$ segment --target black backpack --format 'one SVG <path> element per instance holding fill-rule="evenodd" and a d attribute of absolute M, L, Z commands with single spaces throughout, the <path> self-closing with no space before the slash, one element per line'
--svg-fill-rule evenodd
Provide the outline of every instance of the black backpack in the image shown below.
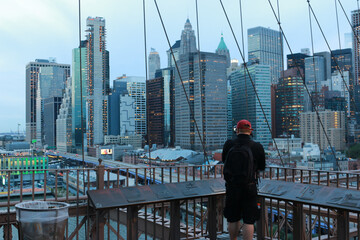
<path fill-rule="evenodd" d="M 234 185 L 242 185 L 246 184 L 255 183 L 256 181 L 254 162 L 253 154 L 250 147 L 250 143 L 242 145 L 236 144 L 228 151 L 224 165 L 224 169 L 223 171 L 224 177 L 227 183 Z"/>

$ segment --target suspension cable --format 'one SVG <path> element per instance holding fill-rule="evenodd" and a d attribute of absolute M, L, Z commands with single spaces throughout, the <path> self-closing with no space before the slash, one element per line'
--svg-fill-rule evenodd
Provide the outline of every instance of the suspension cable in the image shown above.
<path fill-rule="evenodd" d="M 313 16 L 316 21 L 319 28 L 321 32 L 327 46 L 331 54 L 331 56 L 335 63 L 342 78 L 349 93 L 351 92 L 345 80 L 344 79 L 343 73 L 337 61 L 332 52 L 332 50 L 329 44 L 321 26 L 311 6 L 310 2 L 308 2 L 309 6 Z M 308 1 L 310 0 L 306 0 Z"/>
<path fill-rule="evenodd" d="M 349 94 L 351 99 L 353 99 L 353 102 L 355 103 L 355 101 L 354 97 L 351 92 L 348 85 L 345 80 L 343 74 L 343 72 L 340 67 L 337 60 L 336 59 L 333 54 L 329 44 L 321 26 L 312 7 L 311 6 L 309 1 L 309 4 L 310 8 L 315 20 L 316 20 L 318 26 L 321 32 L 327 46 L 331 54 L 332 59 L 333 59 L 340 74 L 343 82 Z M 354 105 L 356 112 L 358 112 L 358 110 L 356 104 L 355 104 Z"/>
<path fill-rule="evenodd" d="M 360 45 L 360 41 L 359 36 L 356 32 L 355 28 L 354 27 L 350 21 L 350 20 L 340 0 L 338 0 L 339 4 L 340 5 L 347 20 L 347 21 L 349 24 L 355 37 L 356 37 L 357 44 Z M 356 14 L 360 14 L 359 11 L 360 13 L 359 6 L 359 0 L 357 0 L 358 13 Z M 353 76 L 356 77 L 356 81 L 359 82 L 359 76 Z M 358 54 L 357 58 L 358 56 L 358 62 L 360 62 L 360 57 Z M 356 104 L 353 105 L 356 107 Z"/>
<path fill-rule="evenodd" d="M 281 79 L 284 79 L 284 54 L 283 47 L 282 34 L 279 27 L 280 46 L 281 50 L 281 65 L 282 63 L 281 72 Z M 290 146 L 289 148 L 290 142 L 289 138 L 290 124 L 290 118 L 288 117 L 286 119 L 286 124 L 287 128 L 286 129 L 287 137 L 288 155 L 288 160 L 289 162 L 291 161 Z M 280 9 L 279 0 L 277 0 L 277 9 L 279 20 L 280 21 L 281 21 L 280 16 Z M 288 113 L 286 106 L 284 110 L 285 116 L 288 116 Z M 287 94 L 285 94 L 285 102 L 288 103 Z M 275 123 L 274 123 L 276 126 L 276 113 L 275 116 Z M 276 91 L 275 93 L 275 99 L 276 97 Z M 275 136 L 277 135 L 275 130 Z M 275 92 L 275 89 L 274 90 Z"/>
<path fill-rule="evenodd" d="M 315 89 L 314 88 L 315 96 L 315 107 L 317 110 L 319 106 L 318 91 L 316 72 L 315 61 L 315 53 L 314 48 L 313 31 L 312 26 L 311 15 L 310 8 L 308 8 L 309 25 L 310 31 L 311 40 L 312 52 L 313 69 L 314 73 L 314 77 Z"/>
<path fill-rule="evenodd" d="M 154 1 L 158 14 L 160 20 L 169 46 L 170 48 L 171 54 L 173 58 L 177 72 L 179 76 L 180 81 L 185 95 L 187 102 L 189 106 L 190 111 L 193 118 L 194 124 L 201 143 L 204 150 L 206 149 L 205 145 L 200 132 L 199 129 L 198 125 L 195 118 L 193 107 L 191 106 L 189 97 L 186 91 L 185 86 L 183 80 L 181 76 L 180 70 L 176 60 L 175 57 L 167 32 L 164 24 L 163 19 L 161 14 L 156 0 L 154 0 Z M 209 161 L 207 155 L 205 155 L 206 157 L 206 162 L 209 163 Z"/>
<path fill-rule="evenodd" d="M 84 128 L 83 107 L 83 92 L 82 71 L 82 56 L 81 35 L 81 0 L 78 0 L 78 26 L 79 32 L 78 30 L 79 44 L 79 49 L 80 73 L 80 105 L 81 105 L 80 109 L 80 113 L 81 117 L 80 116 L 81 126 L 81 154 L 82 158 L 83 176 L 83 183 L 84 195 L 85 193 L 85 170 L 84 149 Z M 87 233 L 87 224 L 85 224 L 85 233 Z M 77 210 L 79 206 L 79 201 L 77 201 Z M 78 217 L 77 219 L 77 226 L 78 224 Z"/>
<path fill-rule="evenodd" d="M 200 42 L 200 31 L 199 26 L 198 7 L 198 2 L 199 1 L 195 0 L 196 8 L 196 15 L 197 31 L 198 51 L 198 58 L 199 76 L 199 80 L 200 96 L 201 102 L 200 107 L 201 105 L 201 111 L 202 129 L 202 133 L 204 145 L 203 149 L 204 155 L 204 161 L 206 161 L 207 157 L 206 146 L 205 127 L 205 123 L 204 114 L 205 116 L 204 104 L 205 98 L 203 90 L 203 85 L 205 85 L 205 81 L 203 79 L 201 61 Z"/>
<path fill-rule="evenodd" d="M 336 16 L 337 30 L 338 35 L 338 39 L 340 54 L 342 53 L 342 49 L 340 35 L 339 21 L 337 5 L 337 0 L 334 0 Z M 346 92 L 344 83 L 342 83 L 343 92 L 345 101 L 346 101 L 347 109 L 348 111 L 346 113 L 345 119 L 347 119 L 347 114 L 348 112 L 350 117 L 350 102 L 349 105 L 347 103 Z M 347 130 L 348 124 L 346 120 L 345 121 L 345 126 L 346 136 L 348 136 L 348 132 Z M 342 124 L 342 119 L 340 116 L 340 127 Z M 347 144 L 348 142 L 348 138 L 345 137 L 345 140 Z M 335 61 L 335 56 L 334 59 Z"/>
<path fill-rule="evenodd" d="M 246 64 L 244 66 L 246 71 L 248 75 L 254 90 L 255 95 L 258 101 L 264 117 L 268 127 L 270 133 L 279 156 L 282 164 L 284 167 L 284 163 L 279 150 L 276 142 L 272 135 L 272 130 L 264 110 L 257 91 L 253 80 L 251 76 L 248 68 Z M 221 5 L 231 31 L 237 46 L 239 52 L 244 62 L 245 62 L 245 58 L 244 55 L 239 46 L 239 44 L 235 35 L 231 24 L 226 11 L 222 2 L 222 0 L 220 0 Z"/>
<path fill-rule="evenodd" d="M 239 0 L 240 12 L 241 28 L 242 45 L 243 53 L 245 53 L 244 34 L 243 26 L 243 22 L 242 7 L 241 0 Z M 248 98 L 247 87 L 247 83 L 246 72 L 244 71 L 245 88 L 245 92 L 246 106 L 246 113 L 247 119 L 249 119 L 248 108 Z M 246 64 L 245 59 L 243 63 L 244 65 Z"/>
<path fill-rule="evenodd" d="M 268 2 L 272 10 L 274 16 L 279 26 L 282 33 L 287 46 L 291 54 L 294 54 L 291 48 L 283 29 L 279 20 L 272 4 L 270 0 L 268 0 Z M 301 78 L 302 78 L 303 84 L 308 95 L 309 95 L 311 103 L 313 107 L 313 109 L 315 105 L 308 88 L 305 82 L 305 79 L 303 74 L 301 74 L 300 68 L 298 63 L 296 61 L 294 62 L 299 73 Z M 325 130 L 325 128 L 320 118 L 320 116 L 317 110 L 315 109 L 318 120 L 320 123 L 328 142 L 330 146 L 331 146 L 331 144 L 328 136 Z M 334 157 L 336 161 L 338 167 L 340 170 L 340 167 L 337 161 L 336 156 L 336 155 L 333 148 L 331 147 L 331 150 Z"/>
<path fill-rule="evenodd" d="M 340 74 L 344 84 L 346 88 L 349 93 L 350 97 L 354 99 L 348 85 L 345 80 L 343 74 L 343 72 L 340 67 L 338 63 L 338 62 L 334 56 L 332 52 L 332 50 L 327 39 L 319 22 L 314 11 L 313 10 L 310 4 L 311 3 L 309 3 L 311 11 L 314 17 L 321 32 L 327 46 L 331 54 L 331 58 L 333 59 Z M 356 111 L 358 111 L 358 110 L 355 104 Z"/>
<path fill-rule="evenodd" d="M 338 38 L 339 46 L 340 51 L 341 49 L 341 42 L 340 35 L 339 20 L 338 13 L 337 4 L 337 0 L 334 0 L 335 6 L 336 17 L 337 27 Z"/>
<path fill-rule="evenodd" d="M 347 20 L 350 26 L 355 37 L 356 37 L 357 45 L 358 46 L 360 45 L 360 41 L 359 36 L 356 31 L 354 27 L 350 21 L 348 16 L 340 0 L 338 0 L 339 4 L 340 5 Z M 354 97 L 350 97 L 350 101 L 353 102 L 353 106 L 354 106 L 356 112 L 358 112 Z M 357 14 L 360 14 L 359 5 L 359 0 L 357 0 L 357 10 L 358 10 Z M 359 82 L 359 77 L 357 76 L 354 76 L 354 78 L 356 77 L 356 81 Z M 358 62 L 360 62 L 360 55 L 357 56 Z M 353 84 L 354 86 L 354 83 Z M 350 95 L 350 92 L 349 93 Z"/>
<path fill-rule="evenodd" d="M 338 0 L 339 4 L 340 5 L 347 20 L 347 21 L 349 24 L 353 32 L 354 36 L 355 36 L 358 43 L 359 44 L 360 44 L 360 40 L 358 35 L 355 30 L 355 29 L 350 20 L 340 0 Z M 359 11 L 359 4 L 358 6 L 358 13 Z"/>
<path fill-rule="evenodd" d="M 145 84 L 147 87 L 148 83 L 148 66 L 147 51 L 146 24 L 146 15 L 145 0 L 143 0 L 143 26 L 144 44 L 144 48 L 145 68 Z M 147 131 L 147 135 L 148 151 L 149 157 L 148 156 L 150 168 L 152 163 L 151 159 L 150 140 L 150 131 L 149 116 L 150 116 L 148 100 L 146 106 L 146 111 Z M 148 92 L 146 89 L 146 99 L 148 99 Z"/>
<path fill-rule="evenodd" d="M 311 40 L 312 52 L 313 71 L 314 80 L 315 86 L 314 93 L 315 91 L 315 109 L 316 107 L 318 111 L 319 109 L 319 95 L 320 90 L 318 90 L 318 86 L 316 73 L 315 60 L 315 55 L 314 46 L 313 33 L 311 15 L 310 8 L 308 8 L 308 12 L 309 24 Z M 319 122 L 317 122 L 318 135 L 319 147 L 322 145 L 321 138 Z M 320 153 L 320 170 L 322 170 L 322 165 L 321 150 Z"/>

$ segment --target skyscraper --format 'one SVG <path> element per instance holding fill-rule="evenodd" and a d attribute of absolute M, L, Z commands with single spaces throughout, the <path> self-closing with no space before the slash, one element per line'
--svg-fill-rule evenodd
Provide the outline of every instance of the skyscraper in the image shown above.
<path fill-rule="evenodd" d="M 45 142 L 44 127 L 44 100 L 48 98 L 58 97 L 62 97 L 63 91 L 65 87 L 67 71 L 63 68 L 56 66 L 49 66 L 47 67 L 40 67 L 38 75 L 37 89 L 36 102 L 36 137 L 38 146 L 42 146 Z"/>
<path fill-rule="evenodd" d="M 276 84 L 280 76 L 281 72 L 285 68 L 283 67 L 282 50 L 282 36 L 280 32 L 269 28 L 258 27 L 248 29 L 248 57 L 250 63 L 258 63 L 264 65 L 269 65 L 271 70 L 271 83 Z"/>
<path fill-rule="evenodd" d="M 171 49 L 167 50 L 168 62 L 168 67 L 175 67 L 175 62 L 179 60 L 180 50 L 180 44 L 181 40 L 177 40 L 175 43 L 171 48 Z M 172 56 L 171 50 L 172 50 L 173 54 Z M 174 54 L 174 58 L 173 56 Z M 175 57 L 175 61 L 174 60 Z"/>
<path fill-rule="evenodd" d="M 149 68 L 149 74 L 148 79 L 152 79 L 155 78 L 155 74 L 156 70 L 160 69 L 160 57 L 158 52 L 153 48 L 151 48 L 151 51 L 148 58 Z"/>
<path fill-rule="evenodd" d="M 304 106 L 303 102 L 304 100 L 304 89 L 302 77 L 303 73 L 299 73 L 296 68 L 291 68 L 284 71 L 283 77 L 279 79 L 276 90 L 276 131 L 276 136 L 279 137 L 284 134 L 289 135 L 287 136 L 293 135 L 298 138 L 300 135 L 300 128 L 299 115 L 303 112 Z"/>
<path fill-rule="evenodd" d="M 56 121 L 62 101 L 62 97 L 52 97 L 44 99 L 44 109 L 43 113 L 44 119 L 44 131 L 43 129 L 44 137 L 44 142 L 43 144 L 48 146 L 48 148 L 56 148 L 56 134 L 57 136 L 56 127 Z"/>
<path fill-rule="evenodd" d="M 227 138 L 230 139 L 234 136 L 233 124 L 232 107 L 232 98 L 231 85 L 229 80 L 228 79 L 227 88 L 228 92 L 227 97 Z"/>
<path fill-rule="evenodd" d="M 310 56 L 307 55 L 302 53 L 295 53 L 293 54 L 288 54 L 287 57 L 287 67 L 288 69 L 293 68 L 298 68 L 302 69 L 303 73 L 305 70 L 305 58 Z"/>
<path fill-rule="evenodd" d="M 351 103 L 350 99 L 350 95 L 348 91 L 347 90 L 346 85 L 349 86 L 349 71 L 344 71 L 340 73 L 339 71 L 334 71 L 332 75 L 331 87 L 331 91 L 338 91 L 340 95 L 340 97 L 344 98 L 346 103 L 346 110 L 344 109 L 341 110 L 344 111 L 345 111 L 347 117 L 350 117 L 350 103 Z"/>
<path fill-rule="evenodd" d="M 104 137 L 108 132 L 107 120 L 109 84 L 109 53 L 106 49 L 106 40 L 105 20 L 100 17 L 93 18 L 88 16 L 87 21 L 87 53 L 87 113 L 86 117 L 87 129 L 87 145 L 90 147 L 104 142 Z"/>
<path fill-rule="evenodd" d="M 180 45 L 179 52 L 180 55 L 188 53 L 196 52 L 197 51 L 196 44 L 196 39 L 195 34 L 193 29 L 192 31 L 192 26 L 189 19 L 187 19 L 184 28 L 184 30 L 182 30 Z"/>
<path fill-rule="evenodd" d="M 305 112 L 309 111 L 313 111 L 313 104 L 318 107 L 320 106 L 321 98 L 320 100 L 321 83 L 326 80 L 326 62 L 323 56 L 313 56 L 305 58 L 305 82 L 311 96 L 306 92 L 304 95 L 304 110 Z"/>
<path fill-rule="evenodd" d="M 232 89 L 232 111 L 234 122 L 234 124 L 241 119 L 248 119 L 251 123 L 255 131 L 253 132 L 255 140 L 267 147 L 272 141 L 271 134 L 259 103 L 256 97 L 254 89 L 249 80 L 246 69 L 243 67 L 229 75 Z M 252 80 L 253 81 L 265 113 L 269 125 L 271 126 L 271 95 L 270 91 L 271 81 L 271 71 L 269 65 L 255 64 L 251 64 L 247 66 Z M 246 91 L 245 89 L 245 76 L 248 80 Z M 246 76 L 244 73 L 245 70 Z"/>
<path fill-rule="evenodd" d="M 58 151 L 69 152 L 72 150 L 72 99 L 71 101 L 72 95 L 72 82 L 71 77 L 69 77 L 67 82 L 65 90 L 63 96 L 56 122 L 56 147 Z"/>
<path fill-rule="evenodd" d="M 119 114 L 120 134 L 118 135 L 123 136 L 132 136 L 136 134 L 136 107 L 135 98 L 134 98 L 128 94 L 124 93 L 120 95 L 120 102 L 119 106 L 120 110 Z"/>
<path fill-rule="evenodd" d="M 186 93 L 185 93 L 180 80 L 180 77 L 176 72 L 175 77 L 175 144 L 187 149 L 202 150 L 203 147 L 198 134 L 194 120 L 196 121 L 200 134 L 203 139 L 207 149 L 208 150 L 221 148 L 224 142 L 227 138 L 227 90 L 226 67 L 226 57 L 215 53 L 201 52 L 199 65 L 199 54 L 196 52 L 180 55 L 180 61 L 179 59 L 180 73 Z M 189 103 L 186 98 L 186 94 L 188 95 Z"/>
<path fill-rule="evenodd" d="M 352 45 L 353 58 L 354 78 L 354 84 L 359 86 L 360 82 L 360 60 L 359 62 L 360 56 L 360 12 L 359 10 L 355 10 L 351 12 L 351 20 L 353 28 L 354 33 L 355 31 L 355 36 L 353 32 L 352 35 L 352 40 L 353 38 Z"/>
<path fill-rule="evenodd" d="M 325 127 L 325 130 L 330 141 L 330 145 L 327 139 L 323 129 L 319 123 L 318 117 L 316 112 L 309 112 L 300 114 L 300 133 L 303 143 L 311 143 L 318 144 L 321 150 L 323 150 L 331 145 L 337 151 L 341 151 L 345 149 L 345 113 L 340 111 L 334 111 L 326 110 L 324 111 L 319 111 L 319 117 L 321 121 Z"/>
<path fill-rule="evenodd" d="M 120 79 L 117 79 L 117 81 L 122 82 L 126 84 L 126 90 L 129 96 L 134 100 L 135 108 L 135 134 L 145 136 L 147 131 L 146 130 L 146 87 L 145 78 L 143 77 L 128 76 L 124 76 Z M 121 123 L 120 126 L 120 134 L 123 132 L 121 128 Z"/>
<path fill-rule="evenodd" d="M 330 52 L 324 51 L 325 52 L 320 52 L 314 53 L 314 56 L 319 56 L 323 57 L 324 61 L 324 66 L 325 80 L 327 80 L 331 79 L 332 67 L 332 61 Z"/>
<path fill-rule="evenodd" d="M 82 148 L 83 140 L 82 134 L 86 134 L 86 109 L 87 87 L 87 46 L 87 41 L 82 41 L 80 47 L 72 50 L 72 83 L 71 85 L 72 89 L 71 93 L 72 95 L 71 99 L 72 109 L 72 139 L 72 143 L 74 152 L 80 153 Z M 83 115 L 81 118 L 81 93 L 82 93 L 82 99 Z M 83 124 L 80 123 L 82 118 Z M 82 87 L 82 91 L 81 91 L 80 84 Z M 81 51 L 81 57 L 79 56 Z"/>
<path fill-rule="evenodd" d="M 126 82 L 119 81 L 121 80 L 119 79 L 126 78 L 126 75 L 123 76 L 118 78 L 114 80 L 113 81 L 113 87 L 111 92 L 109 96 L 109 104 L 108 121 L 109 135 L 113 135 L 116 136 L 120 135 L 120 96 L 123 94 L 127 94 L 127 86 Z"/>
<path fill-rule="evenodd" d="M 346 48 L 348 49 L 341 49 L 333 50 L 331 53 L 334 58 L 331 59 L 331 71 L 332 73 L 337 70 L 338 70 L 338 66 L 339 67 L 341 71 L 349 71 L 351 75 L 352 71 L 352 52 L 351 48 Z"/>
<path fill-rule="evenodd" d="M 319 92 L 321 88 L 321 82 L 326 80 L 325 64 L 325 60 L 323 57 L 319 56 L 313 56 L 305 58 L 305 82 L 310 92 L 315 91 Z"/>
<path fill-rule="evenodd" d="M 344 83 L 344 91 L 349 95 L 348 100 L 349 98 L 349 102 L 347 106 L 349 111 L 350 111 L 352 116 L 353 115 L 356 108 L 355 105 L 354 98 L 355 100 L 354 93 L 354 87 L 353 66 L 352 49 L 350 48 L 346 48 L 348 49 L 341 49 L 335 50 L 331 52 L 333 59 L 332 57 L 331 64 L 331 71 L 333 74 L 336 70 L 340 75 L 340 80 L 343 82 L 349 81 L 346 83 L 347 87 L 346 87 Z M 348 79 L 347 81 L 345 75 L 348 74 Z M 341 72 L 342 74 L 339 73 Z"/>
<path fill-rule="evenodd" d="M 171 68 L 166 68 L 157 70 L 156 74 L 154 79 L 148 80 L 146 84 L 147 99 L 148 121 L 149 145 L 155 144 L 165 146 L 174 146 L 174 68 L 170 67 Z"/>
<path fill-rule="evenodd" d="M 225 43 L 223 38 L 223 34 L 221 34 L 221 39 L 219 44 L 218 47 L 215 52 L 220 55 L 222 55 L 226 56 L 227 68 L 230 67 L 230 54 L 228 49 Z"/>
<path fill-rule="evenodd" d="M 36 105 L 37 89 L 39 76 L 39 72 L 41 67 L 49 67 L 56 66 L 63 69 L 65 72 L 66 78 L 70 76 L 70 65 L 66 64 L 59 64 L 54 61 L 52 61 L 41 59 L 37 59 L 33 62 L 31 62 L 26 65 L 26 142 L 30 142 L 34 139 L 36 139 Z"/>

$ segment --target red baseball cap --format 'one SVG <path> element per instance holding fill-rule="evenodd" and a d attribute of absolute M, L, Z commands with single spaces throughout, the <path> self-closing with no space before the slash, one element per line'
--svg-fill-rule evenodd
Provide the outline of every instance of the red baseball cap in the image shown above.
<path fill-rule="evenodd" d="M 253 129 L 252 129 L 251 124 L 248 120 L 240 120 L 237 124 L 237 129 L 241 129 L 255 130 Z"/>

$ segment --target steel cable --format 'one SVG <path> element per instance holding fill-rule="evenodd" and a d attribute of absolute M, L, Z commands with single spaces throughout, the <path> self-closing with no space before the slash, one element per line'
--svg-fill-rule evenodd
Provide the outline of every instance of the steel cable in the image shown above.
<path fill-rule="evenodd" d="M 265 113 L 264 109 L 261 102 L 253 80 L 248 69 L 247 65 L 245 64 L 244 66 L 246 71 L 248 75 L 254 90 L 255 95 L 258 101 L 264 117 L 265 121 L 266 122 L 270 133 L 274 143 L 275 147 L 277 151 L 282 164 L 284 167 L 284 163 L 279 150 L 276 142 L 272 135 L 272 131 L 268 120 Z M 239 52 L 242 58 L 243 62 L 245 62 L 245 58 L 244 55 L 239 46 L 239 44 L 235 35 L 231 24 L 226 11 L 222 2 L 222 0 L 220 0 L 221 5 L 228 23 L 237 46 Z"/>

